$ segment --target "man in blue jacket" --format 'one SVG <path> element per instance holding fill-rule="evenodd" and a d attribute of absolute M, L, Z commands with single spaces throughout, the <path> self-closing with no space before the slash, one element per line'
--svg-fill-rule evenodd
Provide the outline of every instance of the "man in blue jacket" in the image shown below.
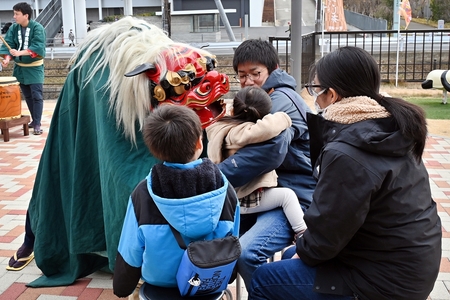
<path fill-rule="evenodd" d="M 292 120 L 292 126 L 277 137 L 267 142 L 246 146 L 218 166 L 233 186 L 237 187 L 241 186 L 260 174 L 276 169 L 279 186 L 290 188 L 294 190 L 304 211 L 308 208 L 311 202 L 315 184 L 312 174 L 309 146 L 309 134 L 306 122 L 306 112 L 310 112 L 309 108 L 301 97 L 295 92 L 296 82 L 294 78 L 279 68 L 279 60 L 277 51 L 269 42 L 258 39 L 245 40 L 236 50 L 233 60 L 233 67 L 236 73 L 236 78 L 240 83 L 241 87 L 250 86 L 259 86 L 268 92 L 272 100 L 272 113 L 282 111 L 288 114 Z M 243 278 L 246 286 L 249 287 L 252 274 L 260 266 L 267 262 L 268 258 L 292 243 L 294 234 L 281 208 L 255 215 L 241 216 L 241 234 L 240 241 L 242 248 L 242 255 L 238 262 L 238 271 Z M 244 224 L 252 224 L 251 229 Z"/>

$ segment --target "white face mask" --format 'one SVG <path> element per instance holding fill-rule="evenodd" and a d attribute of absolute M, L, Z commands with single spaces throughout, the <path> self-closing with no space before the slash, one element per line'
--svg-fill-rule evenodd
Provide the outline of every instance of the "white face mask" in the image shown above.
<path fill-rule="evenodd" d="M 325 108 L 321 108 L 317 102 L 317 98 L 315 98 L 314 103 L 315 109 L 318 114 L 319 114 L 323 113 L 324 109 Z"/>
<path fill-rule="evenodd" d="M 308 89 L 308 93 L 314 98 L 314 102 L 315 108 L 318 114 L 323 113 L 324 109 L 325 108 L 321 108 L 317 102 L 317 98 L 322 94 L 326 92 L 329 89 L 327 88 L 320 90 L 322 91 L 317 92 L 313 89 L 315 88 L 310 88 L 314 86 L 314 84 L 312 84 Z M 318 84 L 317 86 L 319 86 Z"/>

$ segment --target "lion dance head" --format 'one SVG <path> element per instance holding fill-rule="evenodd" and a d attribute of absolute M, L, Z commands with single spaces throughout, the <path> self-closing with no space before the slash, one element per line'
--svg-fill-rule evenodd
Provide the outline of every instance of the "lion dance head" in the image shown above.
<path fill-rule="evenodd" d="M 226 75 L 215 70 L 216 65 L 216 61 L 214 57 L 207 53 L 202 53 L 198 50 L 187 45 L 178 44 L 174 45 L 163 53 L 167 69 L 162 72 L 160 66 L 148 63 L 144 63 L 131 72 L 127 73 L 126 76 L 134 76 L 143 73 L 145 73 L 150 81 L 150 89 L 153 108 L 161 104 L 183 105 L 193 109 L 199 117 L 204 128 L 219 118 L 223 116 L 225 112 L 223 100 L 219 99 L 229 91 L 229 81 Z"/>
<path fill-rule="evenodd" d="M 96 63 L 91 66 L 84 86 L 98 80 L 98 74 L 108 74 L 108 79 L 98 87 L 98 93 L 109 93 L 110 110 L 115 113 L 116 123 L 119 128 L 123 128 L 124 134 L 134 142 L 136 141 L 135 125 L 137 121 L 142 129 L 145 117 L 157 106 L 166 104 L 177 105 L 183 105 L 193 109 L 199 117 L 204 128 L 225 114 L 225 105 L 222 98 L 229 90 L 229 80 L 228 76 L 215 70 L 217 62 L 214 55 L 206 51 L 187 44 L 173 42 L 160 28 L 142 20 L 130 17 L 126 17 L 116 22 L 105 25 L 90 32 L 85 40 L 78 48 L 70 63 L 72 67 L 71 72 L 80 70 L 89 57 L 95 53 L 97 58 Z"/>

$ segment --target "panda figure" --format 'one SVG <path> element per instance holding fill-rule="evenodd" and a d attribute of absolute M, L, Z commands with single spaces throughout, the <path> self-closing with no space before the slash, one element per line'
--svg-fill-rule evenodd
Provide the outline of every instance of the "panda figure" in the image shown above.
<path fill-rule="evenodd" d="M 423 89 L 442 89 L 444 94 L 442 103 L 447 105 L 447 92 L 450 91 L 450 75 L 449 70 L 432 70 L 427 76 L 425 81 L 421 84 Z"/>

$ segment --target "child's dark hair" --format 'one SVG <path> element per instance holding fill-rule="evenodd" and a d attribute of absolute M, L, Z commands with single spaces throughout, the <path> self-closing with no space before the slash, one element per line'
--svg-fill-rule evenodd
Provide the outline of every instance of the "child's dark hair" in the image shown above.
<path fill-rule="evenodd" d="M 266 115 L 270 113 L 272 106 L 272 102 L 270 97 L 265 90 L 257 86 L 248 86 L 243 88 L 238 92 L 234 98 L 233 103 L 233 116 L 227 116 L 222 119 L 225 121 L 232 121 L 238 123 L 251 122 L 255 123 Z"/>
<path fill-rule="evenodd" d="M 24 2 L 19 2 L 21 3 L 18 3 L 13 6 L 13 10 L 16 11 L 20 11 L 23 15 L 28 14 L 28 19 L 29 21 L 32 17 L 32 15 L 33 11 L 31 7 L 28 3 Z"/>
<path fill-rule="evenodd" d="M 163 161 L 178 163 L 186 163 L 192 160 L 195 153 L 197 143 L 202 134 L 202 128 L 200 120 L 194 111 L 184 106 L 168 105 L 161 105 L 153 110 L 146 119 L 144 124 L 143 133 L 144 141 L 152 154 L 157 158 Z"/>

